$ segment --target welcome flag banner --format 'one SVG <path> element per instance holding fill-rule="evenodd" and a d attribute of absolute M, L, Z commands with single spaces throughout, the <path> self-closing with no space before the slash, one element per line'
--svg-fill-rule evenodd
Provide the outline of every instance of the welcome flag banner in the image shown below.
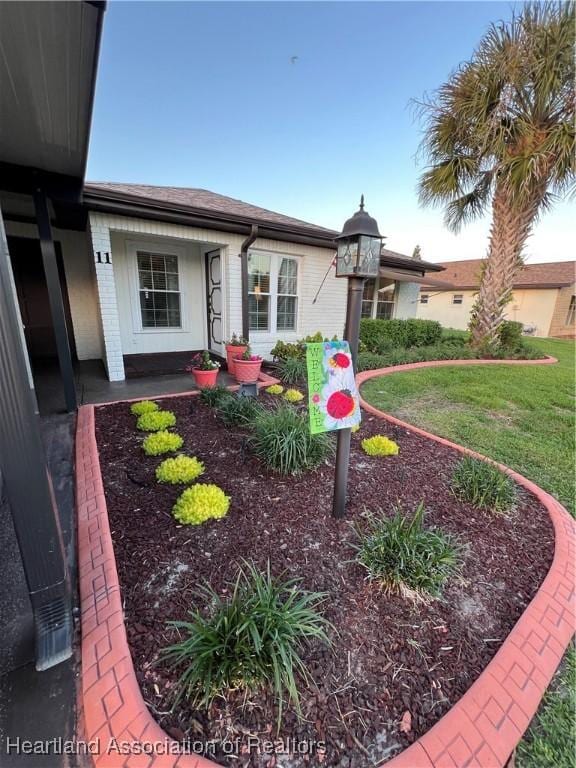
<path fill-rule="evenodd" d="M 358 391 L 356 385 L 349 345 L 347 341 L 330 341 L 319 343 L 307 343 L 306 348 L 309 398 L 310 432 L 314 434 L 352 427 L 360 423 L 361 417 Z"/>

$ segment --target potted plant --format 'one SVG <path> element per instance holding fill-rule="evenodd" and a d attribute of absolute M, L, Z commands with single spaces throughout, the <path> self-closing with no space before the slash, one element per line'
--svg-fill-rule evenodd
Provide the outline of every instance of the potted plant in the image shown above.
<path fill-rule="evenodd" d="M 249 345 L 240 357 L 234 358 L 234 373 L 236 380 L 240 383 L 253 383 L 257 381 L 261 370 L 262 360 L 261 356 L 252 354 Z"/>
<path fill-rule="evenodd" d="M 202 389 L 207 388 L 212 388 L 216 386 L 218 373 L 220 367 L 220 363 L 211 359 L 208 351 L 205 350 L 193 356 L 191 364 L 185 369 L 193 375 L 197 386 Z"/>
<path fill-rule="evenodd" d="M 234 360 L 245 352 L 248 347 L 248 342 L 244 338 L 233 333 L 231 339 L 226 343 L 227 367 L 228 371 L 231 375 L 235 375 L 234 364 Z"/>

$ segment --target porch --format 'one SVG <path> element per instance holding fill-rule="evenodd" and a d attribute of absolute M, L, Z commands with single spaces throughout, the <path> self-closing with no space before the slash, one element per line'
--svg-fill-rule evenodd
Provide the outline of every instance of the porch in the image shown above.
<path fill-rule="evenodd" d="M 108 379 L 103 363 L 99 360 L 87 360 L 74 363 L 74 382 L 78 405 L 103 403 L 117 400 L 153 397 L 185 393 L 196 389 L 192 376 L 188 373 L 160 373 L 151 371 L 146 374 L 113 382 Z M 66 411 L 62 387 L 62 380 L 57 360 L 52 359 L 34 365 L 33 370 L 36 393 L 40 415 L 46 417 Z M 226 387 L 235 384 L 235 380 L 225 371 L 221 371 L 218 378 L 219 383 Z M 177 365 L 180 360 L 180 355 L 161 355 L 162 359 L 172 357 Z M 169 364 L 164 360 L 163 366 Z"/>

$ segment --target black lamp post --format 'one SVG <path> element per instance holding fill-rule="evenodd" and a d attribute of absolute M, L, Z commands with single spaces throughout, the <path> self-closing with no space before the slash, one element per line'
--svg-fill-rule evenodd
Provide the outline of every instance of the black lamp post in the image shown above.
<path fill-rule="evenodd" d="M 336 266 L 336 277 L 348 277 L 348 291 L 346 321 L 344 336 L 349 344 L 354 367 L 356 366 L 364 284 L 366 278 L 378 278 L 382 237 L 379 232 L 377 222 L 364 209 L 364 198 L 362 194 L 359 210 L 345 222 L 342 232 L 336 239 L 338 243 Z M 333 506 L 333 517 L 344 518 L 345 512 L 350 451 L 351 429 L 347 428 L 338 431 Z"/>

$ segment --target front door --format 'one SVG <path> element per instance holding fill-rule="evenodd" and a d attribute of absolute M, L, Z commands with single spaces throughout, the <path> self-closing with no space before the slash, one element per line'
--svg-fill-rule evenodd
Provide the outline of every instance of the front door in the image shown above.
<path fill-rule="evenodd" d="M 219 249 L 206 253 L 206 262 L 207 328 L 208 347 L 210 351 L 220 355 L 223 355 L 223 347 L 222 330 L 223 326 L 222 317 L 222 306 L 223 302 L 222 285 L 222 265 L 221 252 Z"/>
<path fill-rule="evenodd" d="M 39 241 L 31 238 L 7 237 L 14 279 L 29 357 L 33 361 L 57 357 L 57 350 L 47 287 Z M 72 356 L 75 357 L 74 339 L 71 332 L 72 324 L 60 244 L 55 242 L 57 262 L 64 305 L 68 335 Z"/>

